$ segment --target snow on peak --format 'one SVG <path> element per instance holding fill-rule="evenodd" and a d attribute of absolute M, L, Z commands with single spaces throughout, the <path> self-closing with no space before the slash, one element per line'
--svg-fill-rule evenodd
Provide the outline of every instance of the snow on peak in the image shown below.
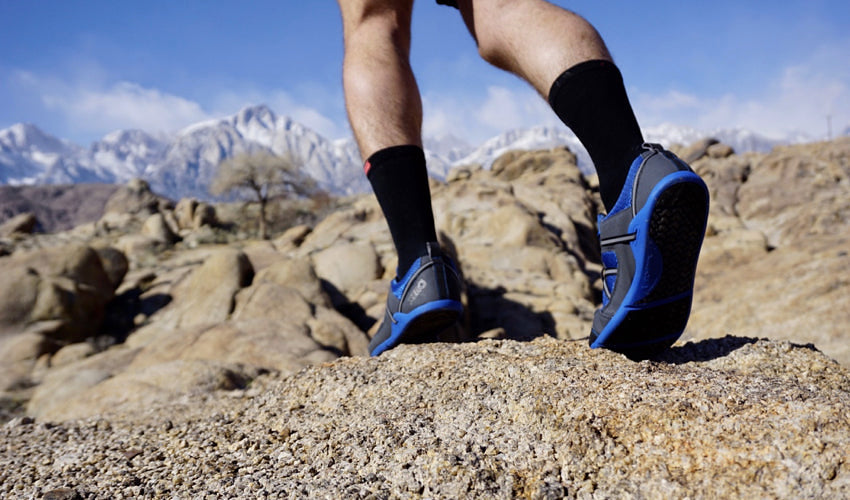
<path fill-rule="evenodd" d="M 330 141 L 314 131 L 284 115 L 278 115 L 266 105 L 244 107 L 233 115 L 196 123 L 173 135 L 153 135 L 141 130 L 120 130 L 109 133 L 86 149 L 51 136 L 30 124 L 17 124 L 0 131 L 0 183 L 125 182 L 134 177 L 143 177 L 159 192 L 174 199 L 187 196 L 210 198 L 207 189 L 221 161 L 235 155 L 263 151 L 279 155 L 291 155 L 320 186 L 333 193 L 346 194 L 368 191 L 368 182 L 363 174 L 359 150 L 353 138 Z M 540 126 L 507 131 L 475 147 L 449 134 L 423 138 L 430 175 L 441 179 L 455 166 L 477 163 L 487 168 L 501 154 L 510 150 L 567 147 L 576 154 L 580 169 L 590 173 L 592 165 L 586 151 L 573 133 L 563 126 Z M 686 145 L 707 137 L 713 137 L 731 146 L 737 151 L 767 151 L 778 144 L 804 141 L 803 137 L 790 137 L 780 141 L 743 129 L 703 131 L 668 123 L 644 129 L 645 140 L 669 146 L 676 144 Z"/>

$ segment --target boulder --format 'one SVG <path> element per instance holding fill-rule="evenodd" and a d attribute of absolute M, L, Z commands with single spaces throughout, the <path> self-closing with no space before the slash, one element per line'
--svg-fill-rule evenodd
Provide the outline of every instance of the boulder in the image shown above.
<path fill-rule="evenodd" d="M 36 229 L 38 225 L 38 220 L 34 214 L 27 212 L 15 216 L 0 224 L 0 237 L 5 237 L 17 234 L 21 235 L 26 234 L 32 234 Z"/>
<path fill-rule="evenodd" d="M 34 381 L 30 374 L 37 361 L 44 355 L 56 351 L 59 347 L 57 342 L 38 332 L 32 331 L 27 331 L 20 334 L 0 337 L 0 364 L 3 368 L 0 372 L 0 392 L 30 387 Z"/>
<path fill-rule="evenodd" d="M 180 237 L 173 232 L 162 213 L 154 213 L 146 218 L 141 229 L 141 235 L 149 237 L 164 244 L 169 245 L 179 241 Z"/>
<path fill-rule="evenodd" d="M 288 229 L 278 237 L 273 240 L 273 244 L 279 251 L 283 252 L 293 250 L 301 245 L 313 229 L 306 225 L 297 225 Z"/>
<path fill-rule="evenodd" d="M 207 203 L 200 202 L 196 207 L 193 214 L 192 224 L 192 228 L 196 230 L 206 226 L 216 226 L 218 223 L 215 207 Z"/>
<path fill-rule="evenodd" d="M 8 278 L 0 282 L 0 332 L 10 332 L 21 331 L 36 322 L 58 322 L 48 335 L 60 342 L 74 342 L 96 334 L 103 319 L 105 306 L 113 297 L 114 287 L 96 251 L 86 246 L 77 245 L 66 248 L 54 248 L 35 251 L 0 259 L 0 274 Z"/>
<path fill-rule="evenodd" d="M 706 138 L 694 143 L 677 153 L 678 156 L 687 163 L 691 164 L 704 157 L 708 154 L 708 149 L 714 145 L 719 144 L 719 141 L 715 138 Z"/>
<path fill-rule="evenodd" d="M 135 178 L 130 181 L 123 187 L 117 191 L 108 199 L 104 208 L 104 213 L 117 213 L 138 214 L 144 216 L 158 212 L 161 204 L 161 198 L 156 195 L 151 191 L 150 186 L 147 182 L 141 179 Z"/>
<path fill-rule="evenodd" d="M 519 150 L 506 152 L 498 157 L 493 163 L 491 169 L 492 175 L 501 180 L 509 182 L 530 174 L 544 172 L 559 163 L 576 165 L 576 156 L 566 148 L 557 148 L 550 150 L 524 151 Z"/>
<path fill-rule="evenodd" d="M 182 282 L 175 286 L 172 294 L 174 299 L 173 307 L 177 309 L 178 319 L 175 326 L 182 328 L 220 323 L 228 318 L 234 307 L 234 299 L 237 292 L 251 283 L 254 275 L 254 271 L 249 260 L 243 252 L 230 249 L 219 249 L 212 254 Z"/>
<path fill-rule="evenodd" d="M 47 405 L 36 421 L 19 419 L 0 428 L 0 468 L 16 472 L 5 476 L 0 493 L 67 487 L 82 489 L 87 496 L 113 498 L 142 496 L 155 490 L 160 496 L 185 498 L 206 494 L 230 498 L 264 497 L 296 491 L 319 497 L 538 498 L 650 497 L 655 498 L 846 498 L 850 492 L 850 373 L 809 346 L 739 337 L 726 337 L 678 346 L 656 361 L 633 362 L 610 351 L 587 349 L 587 344 L 543 338 L 530 342 L 490 340 L 464 344 L 403 345 L 375 359 L 345 359 L 314 365 L 286 377 L 262 376 L 237 364 L 199 360 L 176 360 L 117 375 L 67 401 L 60 420 Z M 79 482 L 56 468 L 84 467 L 96 459 L 99 471 Z M 100 408 L 97 420 L 67 420 L 88 415 L 87 408 Z"/>
<path fill-rule="evenodd" d="M 706 150 L 706 154 L 711 158 L 718 159 L 722 158 L 726 158 L 735 154 L 734 149 L 730 146 L 726 144 L 721 143 L 717 143 L 709 146 Z"/>
<path fill-rule="evenodd" d="M 312 260 L 317 275 L 331 284 L 338 290 L 344 293 L 357 290 L 373 280 L 380 278 L 384 272 L 373 246 L 367 242 L 355 242 L 351 243 L 341 243 L 312 254 Z"/>
<path fill-rule="evenodd" d="M 311 303 L 328 307 L 330 306 L 330 300 L 323 288 L 309 257 L 298 257 L 296 258 L 282 259 L 257 273 L 254 283 L 270 282 L 297 290 L 305 300 Z"/>
<path fill-rule="evenodd" d="M 95 248 L 104 270 L 114 290 L 117 290 L 121 284 L 129 269 L 129 262 L 124 253 L 113 247 L 102 247 Z"/>
<path fill-rule="evenodd" d="M 175 207 L 174 212 L 178 225 L 180 229 L 193 229 L 194 225 L 194 217 L 195 209 L 199 202 L 193 198 L 183 198 L 178 201 Z"/>

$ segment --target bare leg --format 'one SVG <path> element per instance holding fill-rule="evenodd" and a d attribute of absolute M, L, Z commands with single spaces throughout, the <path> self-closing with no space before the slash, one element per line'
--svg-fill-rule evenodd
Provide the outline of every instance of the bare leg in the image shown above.
<path fill-rule="evenodd" d="M 418 88 L 409 63 L 411 13 L 413 0 L 339 0 L 343 20 L 345 51 L 343 81 L 348 117 L 364 161 L 377 151 L 391 146 L 404 145 L 421 146 L 422 105 Z"/>
<path fill-rule="evenodd" d="M 459 0 L 458 4 L 467 27 L 477 42 L 481 56 L 495 66 L 518 75 L 530 83 L 546 99 L 552 84 L 565 69 L 588 60 L 612 60 L 600 35 L 588 22 L 578 15 L 542 0 Z"/>

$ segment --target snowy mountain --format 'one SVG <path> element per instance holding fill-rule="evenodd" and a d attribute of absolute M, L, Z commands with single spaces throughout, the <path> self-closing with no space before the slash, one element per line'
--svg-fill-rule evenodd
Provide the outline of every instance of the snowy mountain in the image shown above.
<path fill-rule="evenodd" d="M 542 126 L 526 129 L 509 131 L 490 139 L 466 156 L 454 162 L 454 165 L 479 163 L 487 169 L 499 155 L 510 150 L 528 150 L 561 147 L 567 147 L 576 154 L 579 167 L 586 173 L 592 172 L 593 168 L 589 155 L 576 136 L 567 127 L 553 127 Z M 675 144 L 688 145 L 707 137 L 712 137 L 733 147 L 736 152 L 746 152 L 750 151 L 765 152 L 780 144 L 805 142 L 805 138 L 797 137 L 781 140 L 774 140 L 744 129 L 720 129 L 707 132 L 671 124 L 664 124 L 643 130 L 644 139 L 648 142 L 660 143 L 667 148 Z"/>
<path fill-rule="evenodd" d="M 155 136 L 139 130 L 125 130 L 112 132 L 86 149 L 60 140 L 46 134 L 34 126 L 18 124 L 0 131 L 0 184 L 48 184 L 90 182 L 123 183 L 135 177 L 145 178 L 155 191 L 175 199 L 188 196 L 209 198 L 208 187 L 221 161 L 238 154 L 265 151 L 280 155 L 291 152 L 294 157 L 304 162 L 304 169 L 320 186 L 337 194 L 362 192 L 368 189 L 368 183 L 362 174 L 358 150 L 353 140 L 331 141 L 287 117 L 275 115 L 267 106 L 247 107 L 231 117 L 194 124 L 172 136 Z"/>
<path fill-rule="evenodd" d="M 342 143 L 335 143 L 285 116 L 278 116 L 265 106 L 244 108 L 236 115 L 220 120 L 200 123 L 183 130 L 172 139 L 158 164 L 143 175 L 151 184 L 154 189 L 174 197 L 193 196 L 203 198 L 208 196 L 207 189 L 221 161 L 237 154 L 265 151 L 278 155 L 291 154 L 303 163 L 303 170 L 318 182 L 321 187 L 338 194 L 345 194 L 364 191 L 368 186 L 360 171 L 359 160 L 352 166 L 352 147 Z"/>
<path fill-rule="evenodd" d="M 17 124 L 0 131 L 0 183 L 9 184 L 35 183 L 48 176 L 56 179 L 56 183 L 64 182 L 71 177 L 70 173 L 79 173 L 79 166 L 75 160 L 82 148 L 50 136 L 31 124 Z"/>
<path fill-rule="evenodd" d="M 322 187 L 335 194 L 350 194 L 368 191 L 368 182 L 362 172 L 362 164 L 357 146 L 352 138 L 331 141 L 285 116 L 277 115 L 266 106 L 251 106 L 229 117 L 194 124 L 173 135 L 153 135 L 141 130 L 120 130 L 109 134 L 86 148 L 56 138 L 29 124 L 17 124 L 0 131 L 0 184 L 51 184 L 87 182 L 124 183 L 135 177 L 145 178 L 157 192 L 174 199 L 191 196 L 203 199 L 210 198 L 207 189 L 220 162 L 237 154 L 264 151 L 282 155 L 289 152 L 303 163 L 304 171 Z M 488 168 L 497 157 L 508 150 L 566 147 L 575 152 L 582 170 L 588 172 L 593 169 L 588 155 L 575 136 L 565 127 L 540 127 L 509 131 L 488 140 L 476 148 L 451 135 L 424 138 L 430 175 L 441 180 L 453 166 L 476 163 Z M 684 127 L 666 124 L 644 130 L 645 140 L 666 145 L 689 144 L 706 137 L 714 137 L 739 151 L 767 151 L 779 144 L 802 142 L 806 138 L 770 139 L 747 130 L 729 129 L 706 132 Z"/>

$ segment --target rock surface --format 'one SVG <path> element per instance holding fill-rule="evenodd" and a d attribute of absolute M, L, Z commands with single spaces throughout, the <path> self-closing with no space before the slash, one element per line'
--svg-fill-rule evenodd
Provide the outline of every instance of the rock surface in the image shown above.
<path fill-rule="evenodd" d="M 0 236 L 4 237 L 16 235 L 23 235 L 33 233 L 38 225 L 38 220 L 34 214 L 27 212 L 11 218 L 0 225 Z"/>
<path fill-rule="evenodd" d="M 160 407 L 156 403 L 138 412 L 54 425 L 17 419 L 0 428 L 0 492 L 7 497 L 37 497 L 59 488 L 69 488 L 82 497 L 249 497 L 562 498 L 659 497 L 668 498 L 839 498 L 850 496 L 850 373 L 809 346 L 728 336 L 672 349 L 663 361 L 635 363 L 610 352 L 586 349 L 585 344 L 546 338 L 527 343 L 511 341 L 403 346 L 377 359 L 351 358 L 309 368 L 287 378 L 265 377 L 249 388 L 216 393 Z"/>
<path fill-rule="evenodd" d="M 273 496 L 482 497 L 847 497 L 848 389 L 850 284 L 850 139 L 826 143 L 780 148 L 770 153 L 736 155 L 728 146 L 710 140 L 683 150 L 710 186 L 712 201 L 708 232 L 699 267 L 693 314 L 683 340 L 659 360 L 640 363 L 585 347 L 590 323 L 602 291 L 595 221 L 600 209 L 597 179 L 581 175 L 571 152 L 560 150 L 506 153 L 488 171 L 472 164 L 431 185 L 441 244 L 456 260 L 464 277 L 467 314 L 452 335 L 478 342 L 399 347 L 376 359 L 364 359 L 368 336 L 384 313 L 385 295 L 396 264 L 387 226 L 372 196 L 338 200 L 338 209 L 317 223 L 298 222 L 271 241 L 249 241 L 237 224 L 217 223 L 213 214 L 250 213 L 236 207 L 209 209 L 189 199 L 174 205 L 153 195 L 142 182 L 118 190 L 100 220 L 63 232 L 0 239 L 0 266 L 15 292 L 2 295 L 0 423 L 16 415 L 0 436 L 0 492 L 12 497 L 134 497 Z M 92 326 L 75 314 L 34 314 L 70 289 L 88 294 L 98 287 L 107 290 L 102 322 L 82 335 L 57 335 L 61 330 Z M 56 264 L 80 254 L 101 265 L 95 282 L 68 264 L 61 273 L 36 266 L 31 255 L 49 255 Z"/>

